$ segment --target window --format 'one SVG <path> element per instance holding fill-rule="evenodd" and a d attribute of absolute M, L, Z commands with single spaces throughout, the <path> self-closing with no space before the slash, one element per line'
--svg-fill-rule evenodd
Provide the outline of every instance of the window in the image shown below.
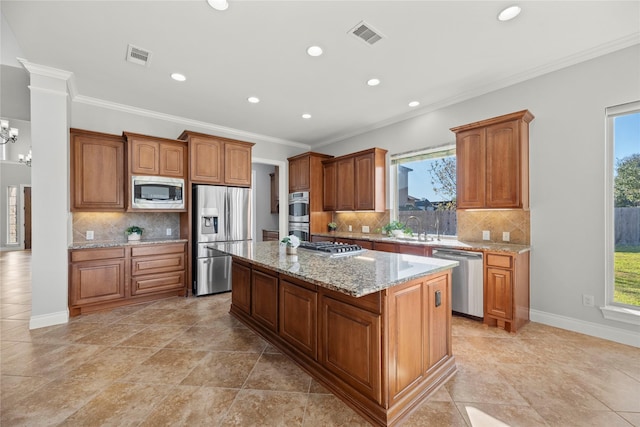
<path fill-rule="evenodd" d="M 410 216 L 415 216 L 418 220 L 413 220 L 406 225 L 415 233 L 437 234 L 455 236 L 457 228 L 456 211 L 456 168 L 455 145 L 448 145 L 414 152 L 394 155 L 391 156 L 392 173 L 395 177 L 394 206 L 394 219 L 406 224 Z"/>
<path fill-rule="evenodd" d="M 7 186 L 7 201 L 8 217 L 7 232 L 7 245 L 14 245 L 18 244 L 18 208 L 17 204 L 18 200 L 17 195 L 17 186 Z"/>
<path fill-rule="evenodd" d="M 607 261 L 606 269 L 607 273 L 606 288 L 607 307 L 603 308 L 604 317 L 631 323 L 640 324 L 640 101 L 607 109 L 607 170 L 606 228 L 607 232 L 606 247 Z"/>

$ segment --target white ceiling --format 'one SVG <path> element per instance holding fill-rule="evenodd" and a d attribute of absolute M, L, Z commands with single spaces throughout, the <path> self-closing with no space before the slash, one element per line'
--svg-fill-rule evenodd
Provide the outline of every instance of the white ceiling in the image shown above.
<path fill-rule="evenodd" d="M 496 18 L 500 9 L 512 1 L 260 1 L 230 0 L 227 12 L 214 11 L 204 0 L 161 1 L 1 1 L 0 7 L 27 61 L 73 72 L 78 95 L 145 109 L 289 141 L 318 146 L 477 95 L 640 42 L 640 1 L 520 1 L 523 11 L 515 20 L 501 24 Z M 362 19 L 386 36 L 372 47 L 348 34 Z M 128 43 L 152 51 L 150 66 L 142 67 L 124 61 Z M 317 58 L 307 56 L 306 47 L 315 44 L 322 46 L 326 54 Z M 168 77 L 173 71 L 187 75 L 187 81 L 179 84 Z M 367 87 L 366 80 L 377 76 L 382 82 L 378 87 Z M 259 105 L 246 102 L 248 96 L 260 97 Z M 413 110 L 406 104 L 415 99 L 422 104 Z M 309 121 L 300 117 L 305 111 L 313 115 Z"/>

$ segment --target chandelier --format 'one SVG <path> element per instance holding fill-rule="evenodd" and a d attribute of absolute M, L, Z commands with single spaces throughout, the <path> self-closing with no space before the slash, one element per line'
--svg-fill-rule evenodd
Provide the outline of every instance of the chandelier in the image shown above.
<path fill-rule="evenodd" d="M 18 159 L 19 157 L 19 163 L 23 164 L 29 167 L 31 167 L 32 163 L 32 150 L 30 149 L 27 155 L 19 154 Z"/>
<path fill-rule="evenodd" d="M 15 143 L 17 140 L 19 132 L 17 128 L 9 128 L 9 124 L 8 120 L 0 120 L 0 134 L 2 138 L 2 145 L 6 144 L 9 142 Z"/>

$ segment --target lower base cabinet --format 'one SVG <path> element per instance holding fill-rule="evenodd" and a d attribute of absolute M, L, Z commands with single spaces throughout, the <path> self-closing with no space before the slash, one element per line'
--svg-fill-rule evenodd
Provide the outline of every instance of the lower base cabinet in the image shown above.
<path fill-rule="evenodd" d="M 74 316 L 85 313 L 177 295 L 184 296 L 187 291 L 185 277 L 186 243 L 180 243 L 143 245 L 134 247 L 127 246 L 112 248 L 78 249 L 69 251 L 69 305 L 70 315 Z"/>
<path fill-rule="evenodd" d="M 387 426 L 398 424 L 431 393 L 452 376 L 456 369 L 451 346 L 451 271 L 440 272 L 358 298 L 339 293 L 275 271 L 270 271 L 234 257 L 231 314 L 258 333 L 292 359 L 303 369 L 374 425 Z"/>

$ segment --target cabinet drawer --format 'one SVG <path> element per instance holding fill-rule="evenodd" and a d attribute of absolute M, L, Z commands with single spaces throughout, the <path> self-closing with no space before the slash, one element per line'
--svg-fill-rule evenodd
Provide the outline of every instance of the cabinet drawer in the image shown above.
<path fill-rule="evenodd" d="M 69 300 L 71 306 L 111 301 L 125 298 L 125 260 L 108 260 L 92 261 L 72 264 L 70 270 L 70 291 Z"/>
<path fill-rule="evenodd" d="M 176 253 L 184 253 L 185 243 L 176 243 L 174 244 L 150 245 L 146 245 L 138 247 L 131 247 L 131 257 L 143 256 L 147 256 L 167 254 Z"/>
<path fill-rule="evenodd" d="M 185 274 L 183 270 L 179 272 L 160 274 L 148 275 L 137 277 L 133 277 L 131 280 L 131 295 L 140 295 L 150 293 L 173 290 L 178 290 L 184 288 L 185 284 Z"/>
<path fill-rule="evenodd" d="M 71 252 L 70 257 L 71 262 L 88 261 L 105 259 L 122 258 L 125 256 L 125 247 L 119 247 L 117 248 L 105 248 L 89 249 L 75 250 Z"/>
<path fill-rule="evenodd" d="M 132 258 L 131 263 L 131 275 L 134 276 L 144 274 L 151 274 L 174 271 L 185 270 L 185 257 L 183 253 L 172 255 L 173 254 L 157 256 Z"/>
<path fill-rule="evenodd" d="M 486 265 L 490 266 L 505 268 L 509 268 L 508 269 L 512 268 L 512 257 L 509 255 L 501 255 L 489 253 L 486 256 Z"/>

